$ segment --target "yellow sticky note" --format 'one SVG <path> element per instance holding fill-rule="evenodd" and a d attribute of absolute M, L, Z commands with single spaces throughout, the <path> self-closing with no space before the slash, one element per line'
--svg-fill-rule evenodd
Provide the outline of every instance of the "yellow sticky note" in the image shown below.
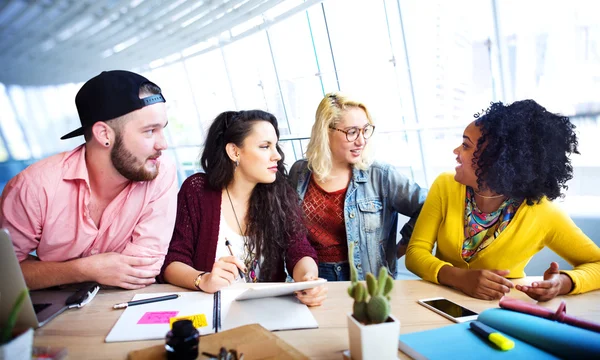
<path fill-rule="evenodd" d="M 170 318 L 170 328 L 172 328 L 172 326 L 175 321 L 187 319 L 192 321 L 195 328 L 200 328 L 208 326 L 208 325 L 205 314 L 197 314 L 195 315 L 191 315 L 175 317 Z"/>

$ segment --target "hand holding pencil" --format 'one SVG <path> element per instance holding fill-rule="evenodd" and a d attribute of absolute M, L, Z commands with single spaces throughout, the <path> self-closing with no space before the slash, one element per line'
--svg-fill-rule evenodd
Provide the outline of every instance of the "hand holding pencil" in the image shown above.
<path fill-rule="evenodd" d="M 209 293 L 213 293 L 221 289 L 234 283 L 237 277 L 241 275 L 243 280 L 241 281 L 245 281 L 245 277 L 243 274 L 245 270 L 245 267 L 241 260 L 231 254 L 230 256 L 221 257 L 214 263 L 211 271 L 205 275 L 207 280 L 202 287 L 203 291 Z M 230 243 L 227 250 L 232 254 L 231 245 Z M 225 239 L 227 244 L 229 242 Z"/>
<path fill-rule="evenodd" d="M 226 238 L 226 245 L 231 256 L 235 256 L 232 249 L 231 243 Z M 242 270 L 242 268 L 238 267 L 239 275 L 241 280 L 245 283 L 246 281 L 244 273 Z"/>

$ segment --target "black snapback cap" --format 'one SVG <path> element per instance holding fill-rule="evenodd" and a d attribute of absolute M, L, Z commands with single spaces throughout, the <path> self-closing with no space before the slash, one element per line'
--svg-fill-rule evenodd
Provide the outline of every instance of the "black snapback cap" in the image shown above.
<path fill-rule="evenodd" d="M 166 101 L 161 93 L 140 99 L 139 94 L 140 87 L 147 83 L 158 86 L 139 74 L 127 71 L 119 70 L 105 71 L 97 76 L 87 81 L 78 92 L 75 98 L 75 102 L 81 123 L 81 127 L 61 137 L 62 140 L 82 135 L 84 134 L 84 129 L 91 126 L 98 121 L 105 121 L 113 119 L 155 103 Z"/>

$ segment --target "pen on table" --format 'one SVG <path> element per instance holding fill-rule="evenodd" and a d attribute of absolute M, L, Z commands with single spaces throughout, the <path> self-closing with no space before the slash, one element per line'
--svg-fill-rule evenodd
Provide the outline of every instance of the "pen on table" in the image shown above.
<path fill-rule="evenodd" d="M 116 304 L 113 307 L 113 309 L 117 309 L 128 308 L 126 307 L 132 306 L 150 303 L 164 301 L 178 298 L 181 296 L 178 294 L 170 294 L 172 295 L 168 295 L 152 298 L 150 298 L 132 301 Z"/>
<path fill-rule="evenodd" d="M 220 291 L 218 291 L 214 293 L 213 308 L 213 327 L 215 331 L 215 333 L 218 333 L 221 326 L 221 299 L 220 295 L 221 295 Z"/>
<path fill-rule="evenodd" d="M 218 310 L 217 308 L 218 313 L 217 330 L 216 332 L 218 332 L 222 325 L 221 322 L 221 314 L 222 316 L 221 309 L 221 292 L 219 291 L 217 292 L 218 304 Z"/>
<path fill-rule="evenodd" d="M 499 348 L 504 351 L 506 351 L 514 348 L 515 345 L 513 341 L 507 338 L 496 330 L 478 321 L 472 321 L 470 324 L 471 329 L 480 336 L 488 340 L 494 344 Z"/>
<path fill-rule="evenodd" d="M 217 293 L 216 291 L 213 295 L 213 329 L 215 330 L 215 334 L 217 331 L 218 322 L 217 313 L 218 300 L 217 297 Z"/>
<path fill-rule="evenodd" d="M 228 248 L 230 255 L 235 257 L 232 250 L 231 243 L 226 238 L 226 243 L 225 243 L 227 248 Z M 239 274 L 242 281 L 246 282 L 245 280 L 245 276 L 243 272 L 240 268 L 238 268 Z"/>

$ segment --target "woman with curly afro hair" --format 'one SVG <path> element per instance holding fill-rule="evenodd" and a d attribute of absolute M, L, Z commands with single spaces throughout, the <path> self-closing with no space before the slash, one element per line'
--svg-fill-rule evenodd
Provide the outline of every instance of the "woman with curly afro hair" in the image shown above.
<path fill-rule="evenodd" d="M 566 182 L 572 178 L 571 153 L 578 153 L 575 127 L 566 117 L 551 113 L 531 99 L 508 104 L 495 103 L 465 129 L 462 144 L 454 150 L 458 164 L 455 174 L 442 174 L 434 182 L 418 219 L 408 247 L 406 261 L 407 268 L 425 280 L 453 287 L 473 297 L 490 300 L 500 298 L 514 288 L 539 301 L 546 301 L 559 295 L 581 293 L 600 288 L 600 249 L 551 201 L 561 196 L 561 190 L 566 189 Z M 557 262 L 552 262 L 544 274 L 543 280 L 526 285 L 515 285 L 508 279 L 525 277 L 524 269 L 531 258 L 546 245 L 575 267 L 569 271 L 559 271 Z M 437 241 L 437 254 L 432 256 L 432 249 Z"/>

